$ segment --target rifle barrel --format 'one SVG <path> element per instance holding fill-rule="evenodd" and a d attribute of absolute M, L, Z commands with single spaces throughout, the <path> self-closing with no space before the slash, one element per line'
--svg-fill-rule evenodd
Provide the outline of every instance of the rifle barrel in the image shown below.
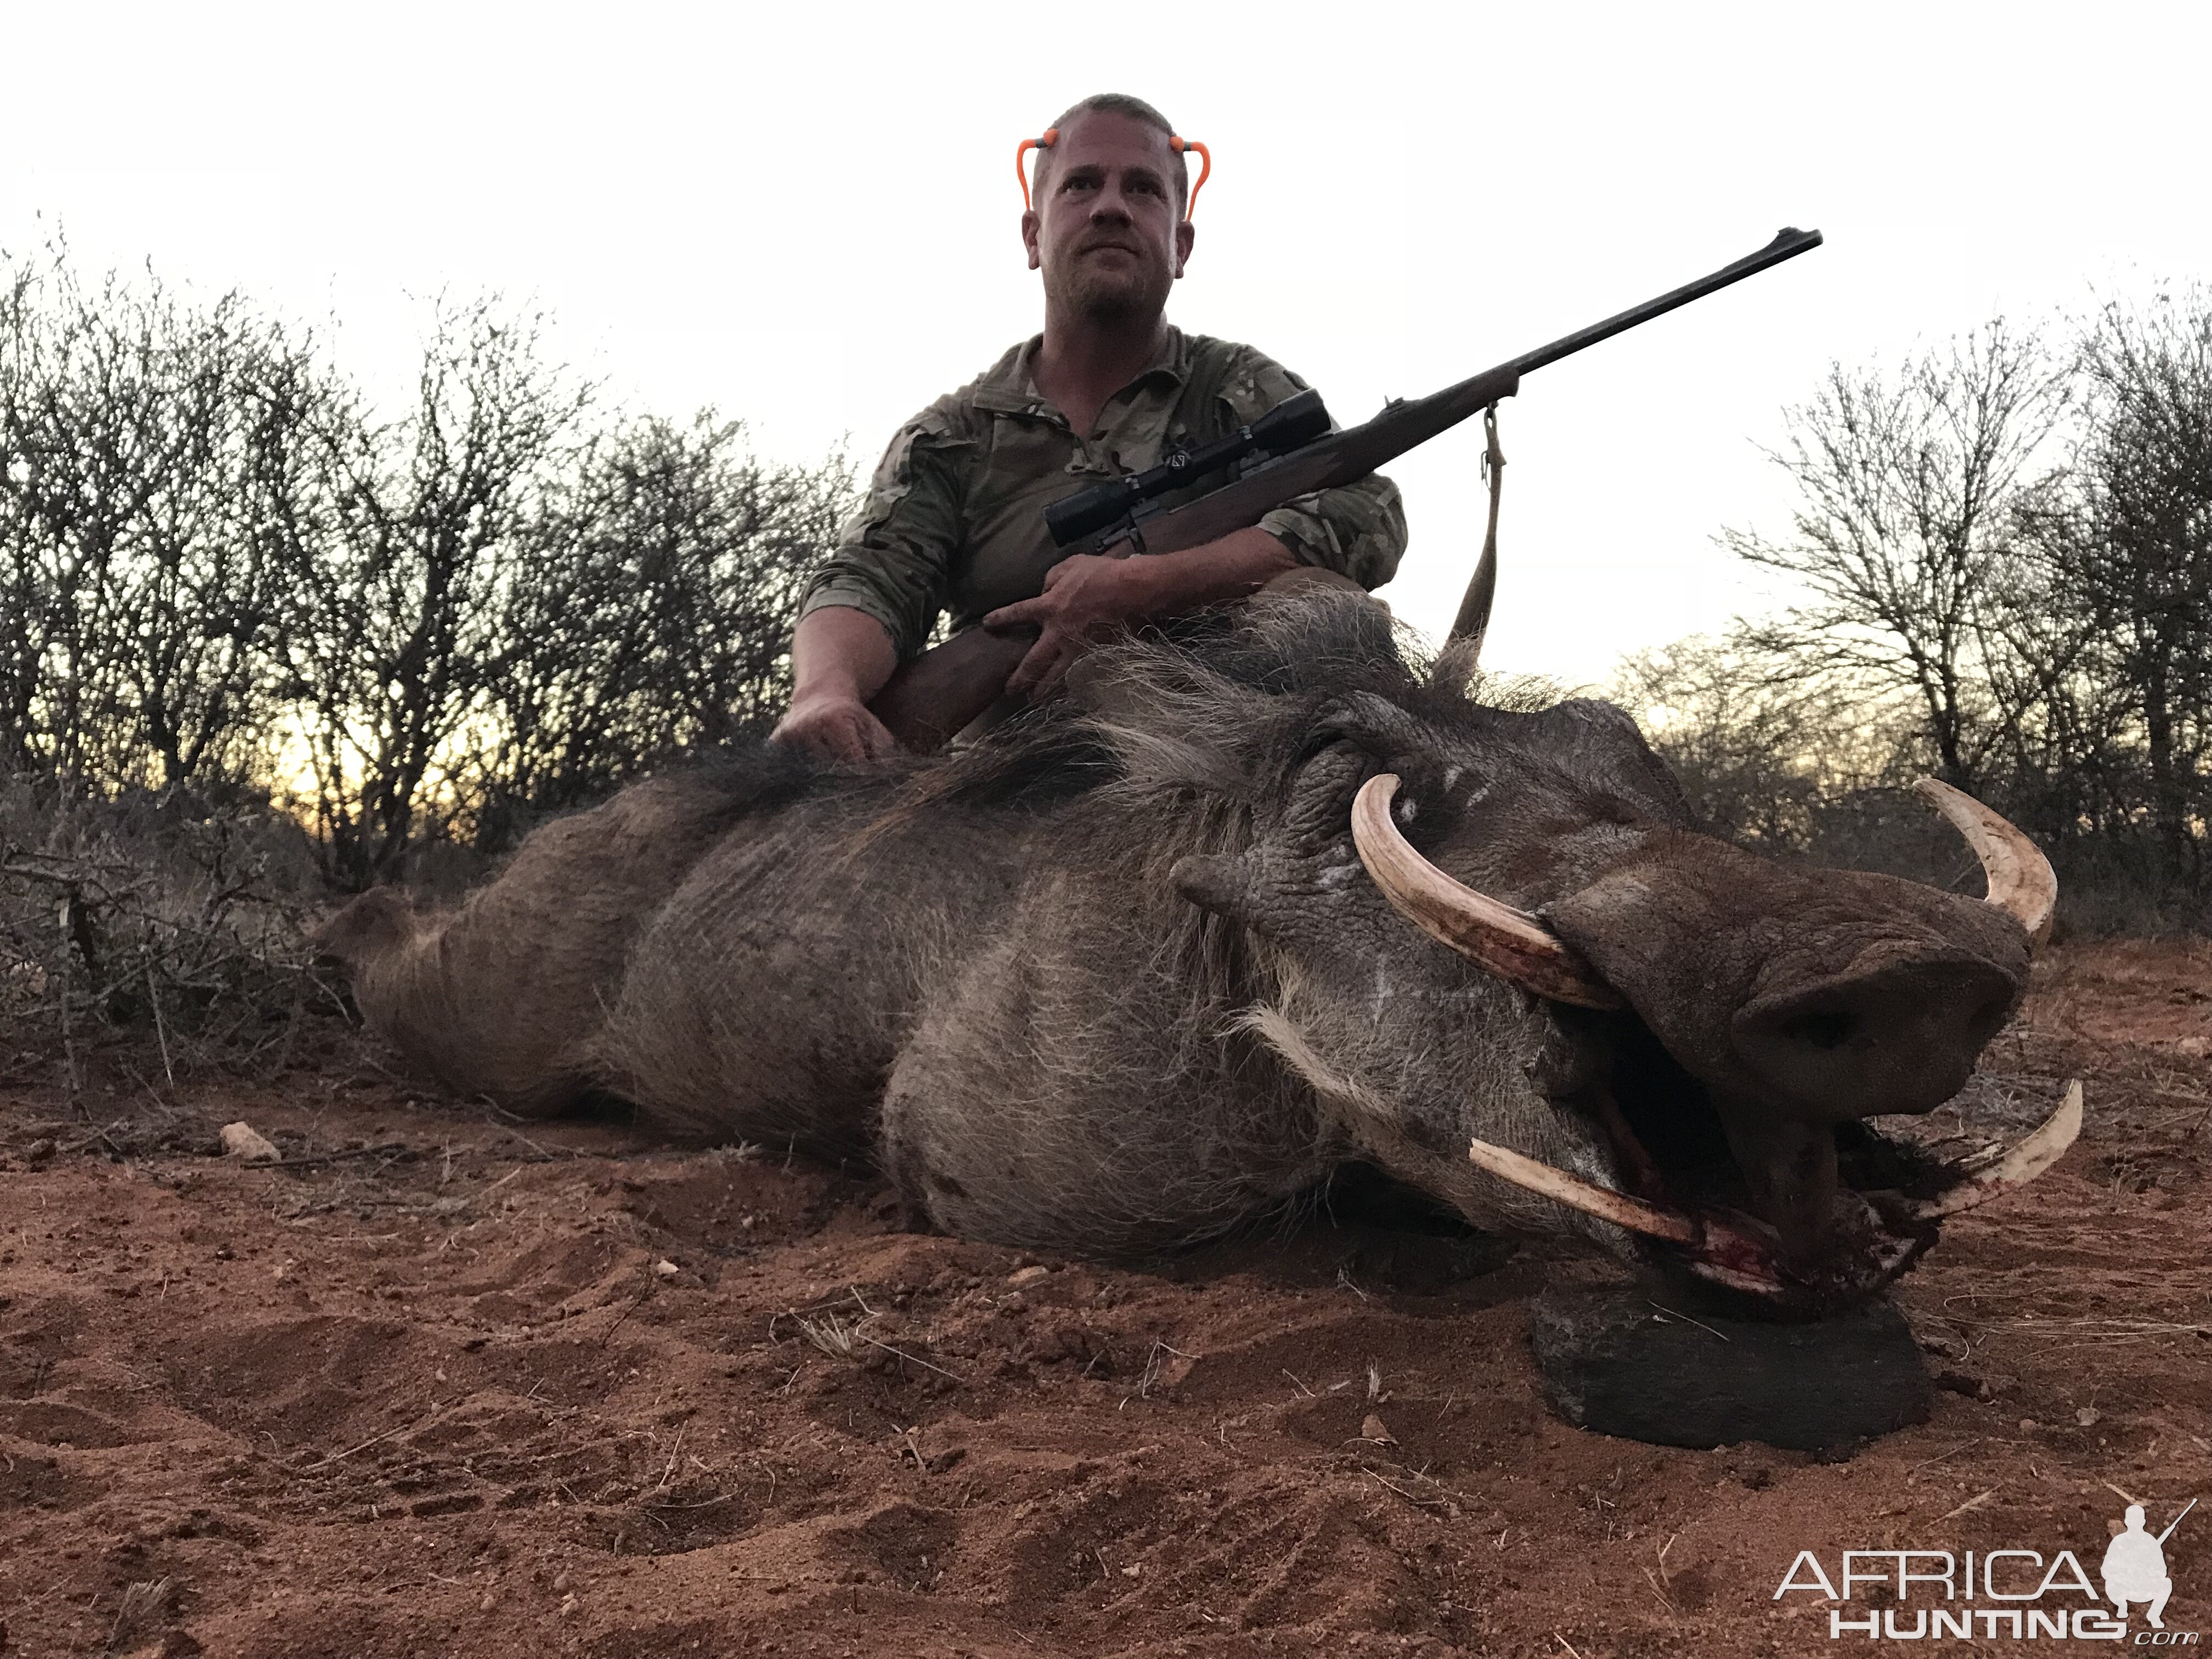
<path fill-rule="evenodd" d="M 1182 508 L 1173 510 L 1146 528 L 1147 543 L 1160 550 L 1196 544 L 1194 540 L 1166 541 L 1179 515 L 1189 515 L 1210 529 L 1226 509 L 1265 495 L 1271 483 L 1299 477 L 1302 492 L 1346 484 L 1504 398 L 1516 396 L 1522 376 L 1822 245 L 1820 232 L 1785 228 L 1765 247 L 1694 281 L 1436 392 L 1413 400 L 1393 403 L 1364 424 L 1329 435 Z M 1292 470 L 1304 467 L 1310 478 Z"/>
<path fill-rule="evenodd" d="M 1505 366 L 1518 375 L 1542 368 L 1822 245 L 1823 238 L 1819 230 L 1803 231 L 1792 227 L 1782 229 L 1767 246 L 1684 286 L 1580 330 L 1527 354 Z"/>
<path fill-rule="evenodd" d="M 2192 1498 L 2184 1510 L 2158 1537 L 2156 1541 L 2161 1546 L 2178 1527 L 2179 1522 L 2194 1506 L 2197 1500 Z"/>

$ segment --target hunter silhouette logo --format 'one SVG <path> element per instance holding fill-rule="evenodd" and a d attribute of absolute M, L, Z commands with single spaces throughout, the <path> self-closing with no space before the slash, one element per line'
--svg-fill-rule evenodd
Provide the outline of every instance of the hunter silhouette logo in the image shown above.
<path fill-rule="evenodd" d="M 2198 1501 L 2192 1497 L 2157 1534 L 2148 1530 L 2146 1507 L 2130 1503 L 2099 1564 L 2101 1595 L 2081 1558 L 2065 1547 L 2047 1559 L 2039 1550 L 2014 1547 L 1966 1551 L 1914 1548 L 1844 1551 L 1833 1575 L 1814 1550 L 1800 1550 L 1772 1595 L 1776 1601 L 1801 1592 L 1826 1600 L 1830 1639 L 1920 1640 L 1945 1638 L 2023 1640 L 2112 1641 L 2155 1648 L 2198 1646 L 2199 1632 L 2167 1630 L 2163 1615 L 2174 1589 L 2164 1547 Z M 2147 1627 L 2130 1632 L 2130 1608 L 2140 1609 Z"/>
<path fill-rule="evenodd" d="M 2113 1537 L 2102 1560 L 2101 1575 L 2106 1596 L 2113 1604 L 2120 1619 L 2127 1619 L 2130 1602 L 2147 1601 L 2146 1620 L 2154 1630 L 2163 1630 L 2162 1613 L 2173 1587 L 2164 1562 L 2163 1546 L 2196 1502 L 2194 1498 L 2164 1531 L 2154 1538 L 2145 1530 L 2145 1509 L 2135 1504 L 2125 1510 L 2124 1529 Z"/>

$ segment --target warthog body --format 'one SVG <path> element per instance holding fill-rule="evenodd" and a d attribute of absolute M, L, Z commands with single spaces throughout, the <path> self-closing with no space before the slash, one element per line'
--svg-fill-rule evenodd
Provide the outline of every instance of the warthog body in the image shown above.
<path fill-rule="evenodd" d="M 1295 1200 L 1347 1161 L 1370 1161 L 1489 1230 L 1586 1237 L 1621 1253 L 1656 1247 L 1469 1163 L 1471 1139 L 1502 1146 L 1598 1185 L 1730 1218 L 1799 1301 L 1832 1302 L 1879 1284 L 1930 1240 L 1850 1188 L 1935 1182 L 1847 1119 L 1931 1108 L 1956 1091 L 2026 982 L 2027 933 L 1992 906 L 1877 875 L 1790 870 L 1696 833 L 1679 788 L 1624 714 L 1600 702 L 1502 709 L 1468 696 L 1465 668 L 1416 662 L 1366 602 L 1325 598 L 1260 606 L 1206 642 L 1105 648 L 1087 660 L 1077 696 L 1035 711 L 966 753 L 878 775 L 841 774 L 771 749 L 649 782 L 534 835 L 501 877 L 449 915 L 419 916 L 394 895 L 371 893 L 324 928 L 370 1023 L 454 1090 L 539 1113 L 605 1091 L 675 1136 L 873 1157 L 921 1216 L 960 1236 L 1090 1253 L 1148 1252 L 1200 1238 Z M 1384 770 L 1402 778 L 1394 822 L 1434 866 L 1549 923 L 1627 1004 L 1615 1012 L 1564 1006 L 1504 981 L 1408 924 L 1370 878 L 1348 830 L 1355 791 Z"/>

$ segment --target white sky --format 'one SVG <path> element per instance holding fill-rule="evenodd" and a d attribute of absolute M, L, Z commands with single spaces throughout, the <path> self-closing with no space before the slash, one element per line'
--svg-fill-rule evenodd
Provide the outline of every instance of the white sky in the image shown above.
<path fill-rule="evenodd" d="M 1310 379 L 1347 424 L 1392 396 L 1424 393 L 1753 250 L 1785 222 L 1823 229 L 1828 247 L 1530 380 L 1501 418 L 1510 465 L 1492 665 L 1595 679 L 1620 653 L 1714 626 L 1768 601 L 1711 542 L 1722 525 L 1783 526 L 1789 500 L 1758 453 L 1831 362 L 1894 354 L 2005 313 L 2028 320 L 2212 270 L 2211 5 L 1468 5 L 1347 4 L 646 6 L 96 6 L 0 0 L 0 248 L 27 253 L 58 224 L 84 266 L 141 264 L 210 294 L 235 285 L 293 317 L 342 320 L 341 356 L 373 386 L 404 389 L 428 295 L 496 290 L 553 313 L 556 350 L 632 405 L 681 416 L 706 403 L 748 420 L 764 453 L 812 459 L 843 437 L 870 463 L 899 420 L 1037 328 L 1042 303 L 1018 246 L 1012 146 L 1082 94 L 1113 88 L 1146 95 L 1216 154 L 1191 268 L 1170 310 L 1182 326 L 1252 342 Z M 1390 600 L 1431 630 L 1448 623 L 1480 540 L 1474 422 L 1391 467 L 1407 495 L 1414 538 Z"/>

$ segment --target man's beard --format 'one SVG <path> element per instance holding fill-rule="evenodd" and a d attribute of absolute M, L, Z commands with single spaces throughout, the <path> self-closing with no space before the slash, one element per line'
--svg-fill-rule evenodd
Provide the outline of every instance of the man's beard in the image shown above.
<path fill-rule="evenodd" d="M 1117 270 L 1103 268 L 1079 256 L 1058 287 L 1068 308 L 1090 321 L 1110 325 L 1155 316 L 1163 312 L 1172 282 L 1167 272 L 1145 261 Z"/>

